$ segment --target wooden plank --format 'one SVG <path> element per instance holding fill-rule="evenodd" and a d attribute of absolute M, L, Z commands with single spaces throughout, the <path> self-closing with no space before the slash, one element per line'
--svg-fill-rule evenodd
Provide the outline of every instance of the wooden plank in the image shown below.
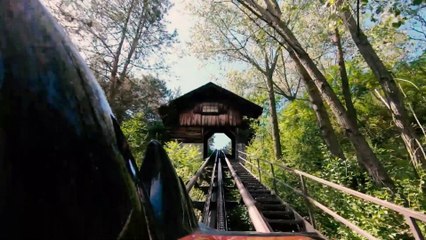
<path fill-rule="evenodd" d="M 234 178 L 236 185 L 239 190 L 243 200 L 246 206 L 252 223 L 256 230 L 256 231 L 261 232 L 269 233 L 272 232 L 272 231 L 269 225 L 265 220 L 262 215 L 257 208 L 255 204 L 256 203 L 255 201 L 250 194 L 246 189 L 236 173 L 232 166 L 227 158 L 225 158 L 225 160 L 233 178 Z"/>

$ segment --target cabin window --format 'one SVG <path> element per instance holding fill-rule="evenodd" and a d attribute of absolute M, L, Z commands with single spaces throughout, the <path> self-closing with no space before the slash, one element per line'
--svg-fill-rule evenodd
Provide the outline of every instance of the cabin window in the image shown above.
<path fill-rule="evenodd" d="M 202 108 L 202 113 L 205 114 L 215 114 L 219 113 L 219 110 L 218 105 L 203 105 Z"/>

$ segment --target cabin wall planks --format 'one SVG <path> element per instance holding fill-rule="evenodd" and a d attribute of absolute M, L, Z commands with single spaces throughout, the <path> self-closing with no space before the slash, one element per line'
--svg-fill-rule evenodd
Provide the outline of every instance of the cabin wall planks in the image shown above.
<path fill-rule="evenodd" d="M 182 111 L 179 115 L 179 125 L 182 126 L 239 126 L 242 122 L 242 118 L 240 112 L 236 109 L 230 106 L 218 103 L 201 103 L 196 105 L 191 109 L 186 110 Z M 211 111 L 205 112 L 202 110 L 208 107 L 212 107 L 217 106 L 217 112 Z"/>

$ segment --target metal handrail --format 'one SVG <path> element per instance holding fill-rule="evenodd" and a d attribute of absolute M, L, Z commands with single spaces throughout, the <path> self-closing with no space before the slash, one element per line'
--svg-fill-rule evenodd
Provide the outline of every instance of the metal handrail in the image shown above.
<path fill-rule="evenodd" d="M 189 180 L 185 187 L 186 187 L 187 192 L 189 193 L 197 181 L 210 159 L 210 157 L 208 157 L 197 171 L 195 175 Z"/>
<path fill-rule="evenodd" d="M 310 201 L 311 203 L 319 208 L 337 220 L 341 222 L 357 233 L 366 238 L 370 240 L 375 240 L 378 238 L 376 238 L 367 232 L 343 217 L 332 210 L 309 196 L 308 196 L 302 191 L 289 185 L 283 181 L 281 180 L 276 180 L 279 182 L 299 195 L 300 195 Z M 271 174 L 265 173 L 271 177 L 275 177 Z M 313 219 L 312 217 L 311 220 Z"/>
<path fill-rule="evenodd" d="M 207 217 L 210 215 L 208 213 L 211 205 L 212 201 L 211 202 L 213 195 L 214 183 L 217 165 L 217 160 L 216 162 L 217 156 L 216 154 L 216 157 L 214 161 L 213 169 L 211 177 L 210 182 L 209 188 L 206 201 L 204 207 L 202 218 L 202 222 L 208 226 L 210 226 L 211 222 L 210 223 L 211 218 Z"/>
<path fill-rule="evenodd" d="M 256 167 L 254 164 L 245 159 L 241 157 L 240 156 L 241 159 L 253 167 Z"/>
<path fill-rule="evenodd" d="M 408 208 L 403 207 L 393 203 L 359 192 L 343 186 L 320 178 L 299 170 L 291 168 L 282 164 L 274 163 L 270 161 L 264 160 L 260 160 L 260 161 L 273 165 L 280 167 L 282 169 L 299 176 L 303 179 L 304 176 L 309 179 L 327 186 L 335 189 L 339 191 L 359 198 L 366 201 L 377 204 L 390 209 L 402 215 L 405 219 L 407 223 L 410 227 L 411 231 L 414 236 L 416 240 L 422 240 L 424 239 L 423 235 L 418 227 L 416 223 L 416 219 L 421 221 L 426 222 L 426 214 L 421 213 Z M 326 211 L 322 208 L 326 206 L 324 206 L 310 197 L 306 194 L 296 190 L 297 189 L 292 188 L 292 190 L 301 195 L 310 201 L 314 205 L 318 207 L 331 216 L 331 213 L 336 214 L 336 213 L 329 209 Z M 342 219 L 338 219 L 332 215 L 335 219 L 343 223 L 355 231 L 355 230 L 345 223 L 341 221 Z M 248 157 L 247 153 L 240 151 L 237 152 L 244 154 Z M 248 162 L 245 158 L 239 157 L 246 162 Z M 347 220 L 343 218 L 345 220 L 349 223 L 354 225 Z M 370 238 L 366 236 L 369 239 L 376 239 L 374 238 Z"/>

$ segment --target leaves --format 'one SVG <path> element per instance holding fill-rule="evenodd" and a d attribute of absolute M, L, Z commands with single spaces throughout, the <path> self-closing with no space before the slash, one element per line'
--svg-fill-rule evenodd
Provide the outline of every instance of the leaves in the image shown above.
<path fill-rule="evenodd" d="M 426 208 L 426 197 L 422 191 L 425 175 L 417 178 L 407 161 L 408 156 L 395 128 L 392 123 L 392 118 L 383 104 L 374 97 L 370 90 L 378 87 L 372 72 L 366 70 L 356 60 L 347 61 L 349 78 L 359 116 L 361 131 L 367 135 L 379 158 L 386 159 L 385 166 L 389 173 L 398 185 L 397 194 L 393 197 L 386 191 L 374 185 L 364 170 L 359 167 L 354 153 L 341 131 L 340 138 L 347 157 L 345 161 L 333 158 L 324 145 L 315 122 L 313 113 L 307 101 L 294 101 L 285 105 L 280 114 L 280 127 L 282 138 L 283 160 L 285 164 L 334 182 L 400 205 L 404 204 L 403 196 L 410 202 L 410 208 L 424 212 Z M 398 214 L 388 209 L 372 204 L 367 204 L 362 201 L 308 181 L 309 194 L 322 203 L 327 205 L 343 216 L 378 238 L 389 239 L 411 239 L 408 226 L 404 225 L 404 219 Z M 401 62 L 396 65 L 394 71 L 397 76 L 405 81 L 399 81 L 408 101 L 412 105 L 424 126 L 426 122 L 425 117 L 426 98 L 424 98 L 426 73 L 424 69 L 424 56 L 415 61 L 408 63 Z M 253 128 L 256 134 L 247 150 L 252 162 L 258 159 L 272 159 L 273 154 L 270 133 L 270 127 L 264 115 Z M 321 232 L 331 239 L 362 239 L 349 229 L 317 210 L 315 215 L 317 224 Z M 279 192 L 284 201 L 291 203 L 303 216 L 308 216 L 306 207 L 303 203 L 303 199 L 298 197 L 283 185 L 279 184 Z M 299 186 L 298 179 L 287 172 L 276 168 L 277 179 L 295 187 Z M 328 76 L 337 75 L 335 68 L 327 68 Z M 270 172 L 268 165 L 260 165 L 265 172 Z M 267 179 L 263 181 L 273 187 L 271 180 Z M 415 122 L 414 115 L 409 120 Z"/>
<path fill-rule="evenodd" d="M 414 5 L 419 5 L 425 2 L 426 2 L 426 1 L 422 0 L 413 0 L 412 3 Z"/>
<path fill-rule="evenodd" d="M 165 16 L 171 6 L 170 0 L 113 0 L 109 1 L 101 0 L 80 1 L 76 0 L 58 0 L 47 3 L 60 22 L 68 32 L 87 61 L 94 74 L 106 93 L 108 100 L 115 115 L 120 122 L 126 117 L 126 111 L 133 111 L 131 100 L 125 95 L 134 95 L 135 91 L 130 88 L 142 86 L 133 82 L 137 78 L 133 76 L 142 70 L 162 69 L 166 67 L 162 55 L 167 52 L 168 47 L 173 43 L 176 33 L 167 31 L 166 27 Z M 139 77 L 138 80 L 151 79 L 149 75 L 145 77 Z M 124 105 L 130 108 L 123 109 Z"/>
<path fill-rule="evenodd" d="M 147 124 L 144 120 L 144 117 L 142 113 L 138 113 L 132 118 L 122 123 L 121 126 L 123 133 L 126 137 L 137 164 L 140 168 L 142 161 L 144 152 L 149 140 L 148 128 Z"/>
<path fill-rule="evenodd" d="M 195 145 L 179 143 L 176 141 L 170 141 L 165 144 L 165 149 L 174 166 L 176 169 L 177 174 L 181 177 L 184 182 L 187 182 L 194 174 L 202 164 L 203 160 L 201 153 L 200 148 Z"/>

